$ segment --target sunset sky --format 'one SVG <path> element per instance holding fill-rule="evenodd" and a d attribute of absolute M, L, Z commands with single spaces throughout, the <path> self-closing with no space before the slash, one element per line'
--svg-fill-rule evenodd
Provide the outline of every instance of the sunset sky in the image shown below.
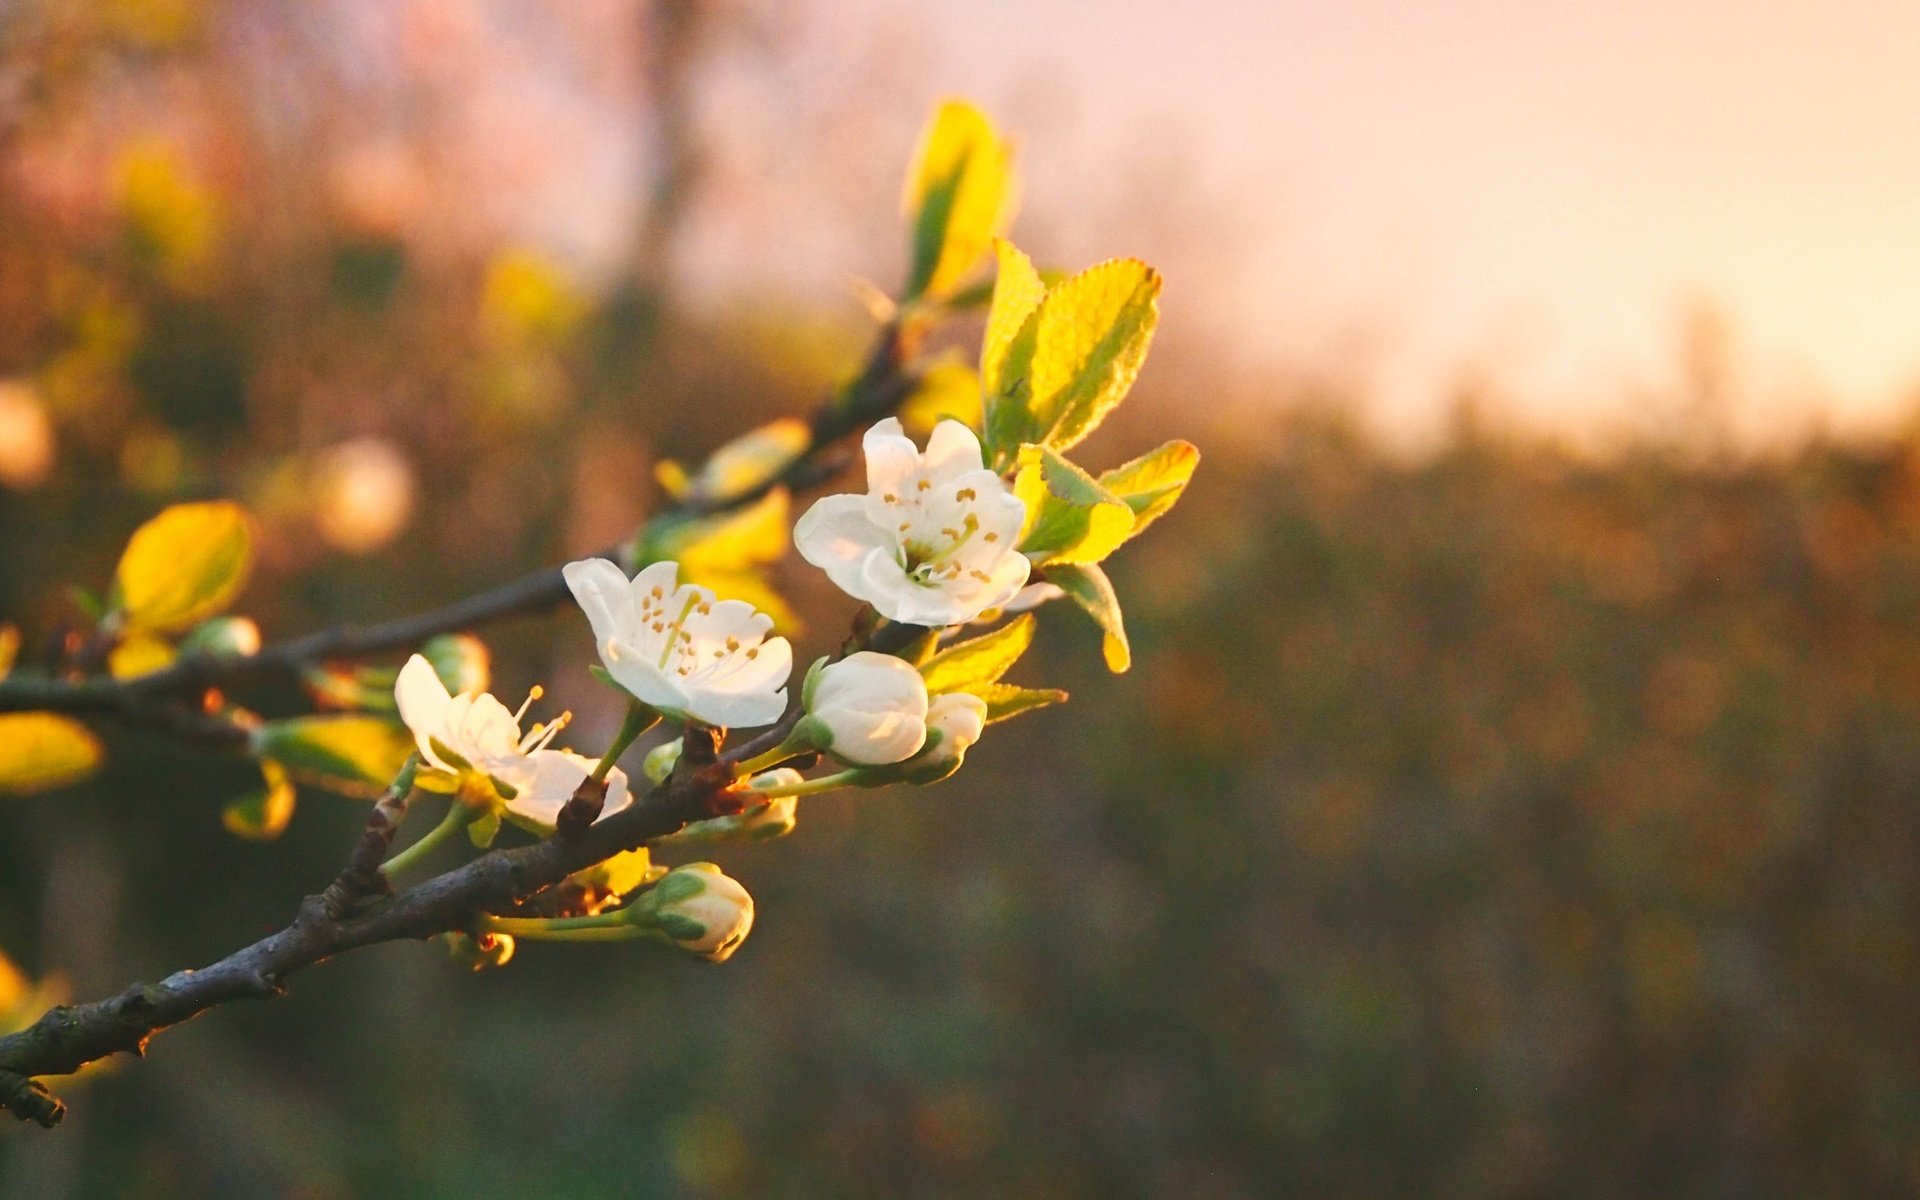
<path fill-rule="evenodd" d="M 1750 427 L 1793 425 L 1822 403 L 1846 426 L 1869 426 L 1902 412 L 1920 374 L 1920 11 L 1914 0 L 1538 0 L 1258 0 L 1189 0 L 1181 5 L 1087 0 L 860 0 L 868 15 L 926 39 L 925 93 L 972 93 L 1024 131 L 1036 213 L 1100 189 L 1125 189 L 1100 212 L 1146 203 L 1183 231 L 1170 266 L 1170 301 L 1205 300 L 1209 319 L 1236 330 L 1249 358 L 1354 364 L 1380 389 L 1388 422 L 1427 423 L 1463 370 L 1505 379 L 1521 411 L 1548 420 L 1611 414 L 1627 389 L 1670 378 L 1681 315 L 1698 302 L 1716 303 L 1731 323 L 1752 401 L 1741 417 Z"/>

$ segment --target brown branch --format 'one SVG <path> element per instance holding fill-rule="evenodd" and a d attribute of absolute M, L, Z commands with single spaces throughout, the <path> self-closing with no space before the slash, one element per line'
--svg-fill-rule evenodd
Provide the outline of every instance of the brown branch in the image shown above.
<path fill-rule="evenodd" d="M 687 765 L 636 803 L 570 838 L 554 836 L 533 845 L 493 851 L 352 916 L 334 915 L 324 894 L 306 897 L 289 926 L 202 969 L 181 971 L 153 984 L 137 984 L 106 1000 L 51 1009 L 30 1027 L 0 1039 L 0 1107 L 49 1128 L 60 1120 L 65 1106 L 34 1081 L 36 1077 L 69 1074 L 94 1061 L 122 1051 L 142 1055 L 153 1034 L 233 1000 L 281 996 L 288 978 L 299 970 L 360 947 L 469 929 L 483 913 L 505 909 L 565 880 L 570 874 L 718 813 L 730 776 L 726 767 L 710 760 Z M 364 835 L 352 858 L 357 862 L 366 843 Z"/>
<path fill-rule="evenodd" d="M 380 868 L 405 817 L 412 794 L 417 760 L 410 760 L 396 779 L 375 803 L 342 871 L 320 896 L 322 906 L 328 918 L 337 920 L 349 912 L 363 898 L 390 894 L 390 887 Z"/>
<path fill-rule="evenodd" d="M 501 618 L 551 608 L 569 595 L 559 568 L 545 568 L 436 609 L 370 625 L 337 625 L 265 647 L 250 657 L 186 654 L 169 667 L 134 678 L 39 679 L 17 675 L 0 680 L 0 712 L 44 710 L 111 718 L 203 741 L 236 744 L 245 740 L 245 731 L 224 729 L 186 704 L 210 689 L 269 680 L 297 680 L 309 667 L 330 659 L 353 658 L 413 647 L 436 635 L 472 628 Z M 830 477 L 845 464 L 831 449 L 842 437 L 896 410 L 918 380 L 908 366 L 918 332 L 896 320 L 882 327 L 860 373 L 810 418 L 808 446 L 776 473 L 751 488 L 723 496 L 691 495 L 658 512 L 649 522 L 679 522 L 717 515 L 749 505 L 779 486 L 802 490 Z"/>

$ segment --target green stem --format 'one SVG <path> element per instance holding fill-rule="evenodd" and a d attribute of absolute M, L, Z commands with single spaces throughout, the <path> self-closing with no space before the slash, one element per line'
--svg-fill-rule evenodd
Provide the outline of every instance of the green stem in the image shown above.
<path fill-rule="evenodd" d="M 392 856 L 381 866 L 381 874 L 390 880 L 428 855 L 443 842 L 463 830 L 475 817 L 476 813 L 456 797 L 451 801 L 447 812 L 439 824 L 418 840 Z"/>
<path fill-rule="evenodd" d="M 591 776 L 596 782 L 603 782 L 619 758 L 637 738 L 658 723 L 661 715 L 637 699 L 630 699 L 622 725 L 615 739 L 592 771 Z"/>
<path fill-rule="evenodd" d="M 804 796 L 851 786 L 861 771 L 856 768 L 791 784 L 751 789 L 752 794 L 766 799 Z"/>
<path fill-rule="evenodd" d="M 736 777 L 750 777 L 770 769 L 798 755 L 817 749 L 802 731 L 802 727 L 797 727 L 778 745 L 760 754 L 735 765 Z"/>
<path fill-rule="evenodd" d="M 512 918 L 484 915 L 479 925 L 486 932 L 508 935 L 518 939 L 584 942 L 623 941 L 645 936 L 648 931 L 638 927 L 618 912 L 600 915 L 565 918 Z"/>

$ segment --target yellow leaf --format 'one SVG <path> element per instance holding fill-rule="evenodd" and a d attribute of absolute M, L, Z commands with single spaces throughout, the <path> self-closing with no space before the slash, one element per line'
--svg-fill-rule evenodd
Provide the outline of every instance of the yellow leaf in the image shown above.
<path fill-rule="evenodd" d="M 776 488 L 754 503 L 733 513 L 692 523 L 677 533 L 669 552 L 661 556 L 677 558 L 685 572 L 731 572 L 780 560 L 789 546 L 789 493 L 783 488 Z"/>
<path fill-rule="evenodd" d="M 1062 456 L 1043 446 L 1029 445 L 1022 447 L 1013 490 L 1028 509 L 1017 546 L 1037 564 L 1070 563 L 1098 563 L 1130 538 L 1136 518 L 1127 504 Z"/>
<path fill-rule="evenodd" d="M 950 360 L 937 363 L 923 373 L 915 389 L 901 406 L 899 416 L 910 435 L 924 439 L 941 419 L 952 419 L 978 430 L 983 416 L 980 379 L 975 370 L 965 363 Z"/>
<path fill-rule="evenodd" d="M 910 299 L 923 295 L 945 296 L 981 261 L 994 237 L 1005 229 L 1013 212 L 1015 187 L 1011 147 L 979 109 L 963 100 L 949 100 L 939 107 L 923 133 L 906 177 L 903 208 L 912 225 L 913 261 L 905 294 Z"/>
<path fill-rule="evenodd" d="M 0 951 L 0 1021 L 18 1008 L 31 991 L 31 982 L 12 960 Z"/>
<path fill-rule="evenodd" d="M 740 495 L 772 478 L 805 450 L 812 438 L 807 422 L 793 418 L 783 418 L 761 426 L 726 444 L 712 454 L 697 474 L 683 484 L 684 488 L 701 497 L 722 498 Z"/>
<path fill-rule="evenodd" d="M 481 296 L 482 321 L 510 339 L 533 337 L 558 339 L 569 333 L 588 311 L 589 304 L 567 272 L 558 264 L 537 250 L 522 248 L 504 251 L 488 265 Z"/>
<path fill-rule="evenodd" d="M 995 242 L 998 270 L 983 341 L 980 371 L 984 393 L 992 401 L 1007 394 L 1013 380 L 1025 377 L 1032 352 L 1032 328 L 1028 323 L 1046 296 L 1046 286 L 1029 258 L 1009 241 L 999 240 Z"/>
<path fill-rule="evenodd" d="M 134 632 L 121 639 L 111 652 L 108 659 L 108 670 L 115 679 L 128 679 L 162 669 L 171 664 L 176 656 L 173 646 L 164 639 L 144 632 Z"/>
<path fill-rule="evenodd" d="M 177 632 L 223 610 L 244 585 L 252 557 L 250 521 L 245 509 L 229 500 L 172 505 L 135 531 L 120 561 L 115 584 L 116 606 L 130 630 L 158 633 Z"/>
<path fill-rule="evenodd" d="M 1135 513 L 1133 535 L 1137 534 L 1171 507 L 1183 493 L 1200 460 L 1199 450 L 1189 442 L 1177 438 L 1122 466 L 1106 472 L 1099 477 L 1100 484 L 1123 499 Z"/>
<path fill-rule="evenodd" d="M 98 739 L 82 725 L 69 717 L 47 712 L 0 713 L 0 793 L 26 793 L 65 785 L 86 777 L 99 765 L 104 754 Z"/>
<path fill-rule="evenodd" d="M 412 740 L 394 721 L 377 716 L 350 714 L 313 716 L 266 722 L 253 733 L 255 749 L 267 760 L 304 781 L 353 795 L 372 796 L 393 780 L 414 748 Z"/>
<path fill-rule="evenodd" d="M 17 656 L 20 640 L 19 628 L 10 623 L 0 623 L 0 679 L 4 679 L 9 674 Z"/>
<path fill-rule="evenodd" d="M 291 821 L 296 801 L 295 790 L 285 770 L 269 759 L 261 762 L 265 786 L 259 791 L 248 794 L 227 804 L 222 814 L 223 825 L 230 833 L 253 840 L 270 840 L 278 837 Z"/>
<path fill-rule="evenodd" d="M 1152 268 L 1137 259 L 1116 259 L 1091 267 L 1049 289 L 1037 312 L 1031 363 L 1028 439 L 1063 451 L 1084 439 L 1128 392 L 1144 360 L 1157 320 L 1157 299 L 1162 279 Z"/>

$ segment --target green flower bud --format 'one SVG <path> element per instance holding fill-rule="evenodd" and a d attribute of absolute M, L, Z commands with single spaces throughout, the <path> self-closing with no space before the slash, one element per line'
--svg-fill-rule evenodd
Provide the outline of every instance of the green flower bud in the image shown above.
<path fill-rule="evenodd" d="M 698 862 L 674 868 L 653 887 L 643 893 L 629 910 L 633 921 L 690 954 L 716 962 L 724 961 L 746 940 L 755 916 L 752 898 L 743 887 L 711 863 Z"/>
<path fill-rule="evenodd" d="M 259 652 L 262 638 L 258 627 L 249 617 L 225 616 L 211 619 L 194 628 L 180 643 L 182 653 L 200 653 L 215 657 L 249 657 Z"/>
<path fill-rule="evenodd" d="M 489 690 L 491 665 L 489 649 L 476 637 L 464 633 L 436 636 L 421 646 L 421 652 L 451 694 L 478 693 Z"/>

